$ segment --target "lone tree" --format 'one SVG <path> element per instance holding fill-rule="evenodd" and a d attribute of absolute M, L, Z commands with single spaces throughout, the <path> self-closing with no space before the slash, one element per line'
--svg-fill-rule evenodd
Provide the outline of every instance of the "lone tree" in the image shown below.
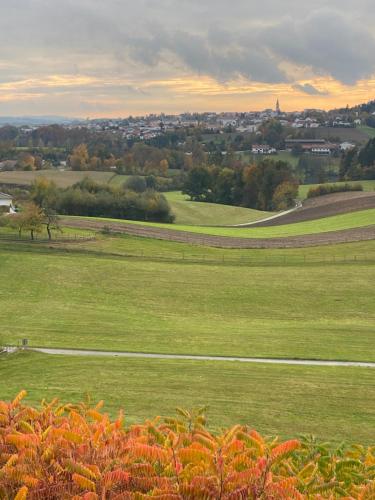
<path fill-rule="evenodd" d="M 45 220 L 45 216 L 44 212 L 40 207 L 33 203 L 28 203 L 25 207 L 23 211 L 11 216 L 7 219 L 10 226 L 18 230 L 19 236 L 21 238 L 23 230 L 30 231 L 31 239 L 34 240 L 35 233 L 40 233 L 43 227 Z"/>
<path fill-rule="evenodd" d="M 48 235 L 49 240 L 52 240 L 52 230 L 62 232 L 62 230 L 60 226 L 60 219 L 56 212 L 53 209 L 47 208 L 44 211 L 43 226 L 45 224 Z"/>

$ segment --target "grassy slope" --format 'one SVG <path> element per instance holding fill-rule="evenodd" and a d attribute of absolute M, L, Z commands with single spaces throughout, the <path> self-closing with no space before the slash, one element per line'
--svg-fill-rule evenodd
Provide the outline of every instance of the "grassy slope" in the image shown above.
<path fill-rule="evenodd" d="M 47 249 L 42 252 L 29 252 L 27 247 L 1 243 L 0 263 L 2 327 L 0 334 L 0 343 L 15 343 L 25 337 L 35 345 L 178 353 L 368 360 L 375 360 L 373 348 L 375 313 L 373 286 L 375 268 L 371 262 L 310 264 L 309 252 L 279 253 L 244 252 L 214 253 L 209 255 L 265 256 L 270 255 L 285 256 L 281 262 L 264 261 L 248 265 L 238 263 L 190 263 L 177 257 L 165 262 L 158 262 L 154 259 L 115 258 L 108 253 L 95 255 L 78 248 L 68 253 Z M 346 252 L 362 253 L 374 257 L 374 245 L 370 242 L 356 246 L 346 245 Z M 125 239 L 119 241 L 136 251 L 147 247 L 146 241 Z M 94 242 L 82 244 L 96 251 L 115 252 L 115 240 L 107 239 L 112 244 L 105 249 Z M 154 242 L 148 252 L 165 252 L 166 242 Z M 333 257 L 322 247 L 319 259 Z M 191 248 L 171 244 L 171 249 Z M 307 264 L 300 258 L 307 254 Z"/>
<path fill-rule="evenodd" d="M 273 213 L 238 207 L 209 203 L 202 203 L 190 201 L 180 192 L 168 192 L 164 194 L 169 202 L 173 212 L 176 217 L 175 223 L 185 225 L 232 225 L 250 222 L 267 217 Z"/>
<path fill-rule="evenodd" d="M 362 131 L 362 132 L 368 136 L 368 138 L 374 138 L 375 136 L 375 128 L 371 127 L 369 127 L 364 125 L 357 128 Z"/>
<path fill-rule="evenodd" d="M 323 139 L 335 141 L 338 137 L 342 142 L 347 141 L 363 144 L 367 142 L 369 137 L 368 131 L 362 127 L 353 128 L 327 127 L 320 127 L 314 130 L 314 132 L 316 139 Z"/>
<path fill-rule="evenodd" d="M 349 229 L 357 227 L 363 227 L 375 224 L 375 208 L 361 211 L 333 216 L 309 221 L 279 226 L 267 227 L 257 227 L 239 228 L 194 226 L 175 224 L 151 223 L 125 220 L 125 221 L 103 218 L 97 220 L 103 221 L 103 226 L 106 222 L 124 222 L 128 223 L 169 229 L 179 231 L 186 231 L 203 234 L 245 238 L 267 238 L 284 237 L 311 234 Z"/>
<path fill-rule="evenodd" d="M 99 182 L 108 182 L 114 175 L 112 172 L 76 171 L 42 170 L 42 171 L 29 172 L 25 171 L 4 172 L 0 172 L 0 183 L 9 184 L 21 184 L 26 185 L 30 184 L 38 177 L 44 177 L 56 183 L 58 187 L 67 187 L 82 180 L 86 176 L 88 176 Z"/>
<path fill-rule="evenodd" d="M 177 406 L 188 408 L 208 405 L 209 426 L 214 429 L 239 423 L 247 424 L 266 434 L 280 434 L 284 437 L 295 436 L 300 433 L 313 433 L 321 438 L 339 442 L 343 439 L 373 444 L 373 431 L 375 424 L 375 407 L 371 402 L 375 399 L 374 369 L 298 367 L 186 361 L 85 358 L 40 355 L 30 353 L 0 358 L 0 398 L 10 399 L 21 389 L 26 387 L 29 393 L 27 400 L 36 404 L 44 397 L 48 399 L 58 397 L 63 401 L 80 401 L 90 395 L 93 401 L 104 399 L 106 409 L 113 414 L 121 407 L 125 409 L 126 424 L 159 415 L 173 415 Z"/>
<path fill-rule="evenodd" d="M 352 185 L 356 185 L 358 184 L 362 185 L 364 191 L 368 192 L 373 191 L 375 190 L 375 180 L 364 180 L 360 181 L 355 181 L 341 182 L 327 183 L 330 184 L 341 185 L 348 183 Z M 299 197 L 301 200 L 306 199 L 309 189 L 317 186 L 320 184 L 308 184 L 306 185 L 300 185 L 299 190 Z"/>

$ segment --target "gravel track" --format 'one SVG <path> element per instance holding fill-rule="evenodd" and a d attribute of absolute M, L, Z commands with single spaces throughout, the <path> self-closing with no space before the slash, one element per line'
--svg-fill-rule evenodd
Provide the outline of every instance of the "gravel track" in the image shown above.
<path fill-rule="evenodd" d="M 199 355 L 186 355 L 170 354 L 148 353 L 126 352 L 107 351 L 85 350 L 65 349 L 43 348 L 33 348 L 29 350 L 51 355 L 88 356 L 122 357 L 131 358 L 158 359 L 188 360 L 205 361 L 226 361 L 252 363 L 284 364 L 288 365 L 321 366 L 333 366 L 358 367 L 375 368 L 375 363 L 371 362 L 323 360 L 286 359 L 274 358 L 261 358 L 239 357 Z"/>

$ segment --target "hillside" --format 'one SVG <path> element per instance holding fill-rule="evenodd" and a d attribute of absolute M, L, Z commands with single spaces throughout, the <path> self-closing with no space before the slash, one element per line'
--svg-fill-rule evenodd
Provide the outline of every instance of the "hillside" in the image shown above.
<path fill-rule="evenodd" d="M 235 227 L 193 226 L 173 224 L 153 223 L 103 218 L 75 217 L 64 218 L 64 222 L 67 226 L 75 228 L 100 230 L 105 226 L 111 231 L 147 237 L 226 247 L 255 248 L 272 247 L 274 242 L 283 247 L 303 246 L 303 239 L 307 238 L 307 246 L 314 244 L 314 235 L 318 241 L 326 234 L 330 243 L 340 236 L 340 231 L 347 231 L 344 241 L 350 241 L 350 231 L 355 235 L 360 229 L 359 237 L 354 237 L 353 241 L 360 239 L 371 239 L 375 233 L 374 217 L 375 213 L 375 208 L 370 209 L 347 213 L 301 222 L 269 227 Z M 293 244 L 293 238 L 298 238 L 299 244 Z M 371 238 L 365 235 L 368 231 Z M 363 232 L 364 238 L 360 236 Z"/>
<path fill-rule="evenodd" d="M 272 212 L 265 212 L 239 207 L 209 203 L 189 201 L 188 197 L 179 192 L 166 192 L 165 195 L 169 203 L 176 218 L 175 223 L 181 225 L 197 225 L 201 226 L 224 225 L 230 225 L 241 224 L 258 220 L 272 215 Z"/>

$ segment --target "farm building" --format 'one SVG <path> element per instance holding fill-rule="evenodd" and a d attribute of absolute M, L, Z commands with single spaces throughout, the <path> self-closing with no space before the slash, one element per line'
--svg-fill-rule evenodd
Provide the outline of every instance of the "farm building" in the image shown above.
<path fill-rule="evenodd" d="M 9 213 L 15 213 L 15 211 L 13 205 L 13 201 L 12 196 L 8 195 L 9 194 L 1 193 L 0 191 L 0 213 L 4 211 L 4 208 L 2 207 L 5 207 L 5 211 Z"/>
<path fill-rule="evenodd" d="M 255 154 L 262 154 L 266 155 L 268 154 L 272 154 L 276 153 L 276 149 L 271 147 L 267 145 L 259 145 L 255 144 L 257 145 L 253 145 L 252 149 L 252 153 Z"/>

